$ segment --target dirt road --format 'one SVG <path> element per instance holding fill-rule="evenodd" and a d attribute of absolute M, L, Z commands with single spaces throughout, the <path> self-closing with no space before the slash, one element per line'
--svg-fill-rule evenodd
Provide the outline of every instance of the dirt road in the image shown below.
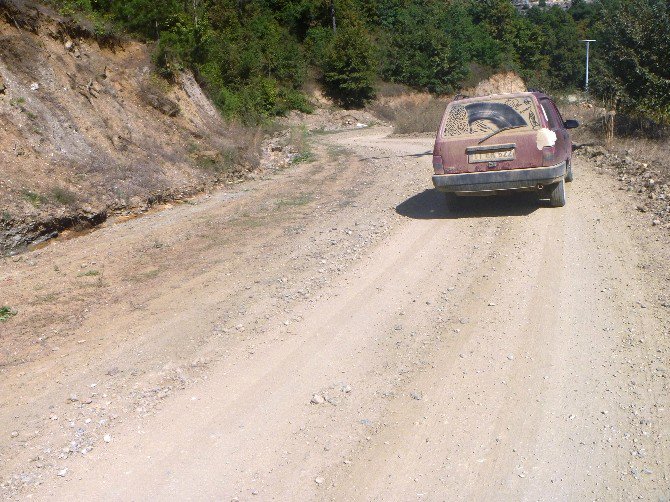
<path fill-rule="evenodd" d="M 225 191 L 1 262 L 2 301 L 19 313 L 1 326 L 0 459 L 3 497 L 42 500 L 518 500 L 665 500 L 668 496 L 668 373 L 667 236 L 645 224 L 626 194 L 588 164 L 577 159 L 566 208 L 550 209 L 529 198 L 476 199 L 452 213 L 429 187 L 431 138 L 392 138 L 384 128 L 314 136 L 318 159 Z"/>

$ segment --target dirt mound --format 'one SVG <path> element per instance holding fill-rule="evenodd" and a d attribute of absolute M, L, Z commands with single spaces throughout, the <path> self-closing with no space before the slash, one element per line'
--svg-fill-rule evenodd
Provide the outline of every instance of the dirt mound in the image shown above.
<path fill-rule="evenodd" d="M 254 164 L 260 138 L 242 129 L 225 124 L 191 75 L 183 74 L 173 82 L 164 81 L 152 72 L 151 47 L 136 42 L 104 39 L 42 7 L 17 1 L 0 3 L 0 121 L 3 139 L 0 145 L 0 164 L 4 168 L 0 183 L 0 253 L 13 252 L 33 242 L 53 236 L 68 226 L 96 224 L 111 212 L 140 211 L 159 201 L 190 196 L 220 181 L 241 177 Z"/>
<path fill-rule="evenodd" d="M 519 92 L 525 92 L 527 89 L 526 85 L 522 79 L 515 72 L 505 72 L 503 73 L 496 74 L 487 79 L 482 81 L 473 89 L 465 91 L 464 94 L 470 96 L 484 96 L 492 94 L 501 94 Z"/>

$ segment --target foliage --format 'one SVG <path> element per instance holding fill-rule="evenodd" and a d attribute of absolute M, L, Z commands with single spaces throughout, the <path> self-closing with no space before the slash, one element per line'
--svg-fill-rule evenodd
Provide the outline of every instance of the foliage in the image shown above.
<path fill-rule="evenodd" d="M 544 59 L 546 66 L 542 69 L 545 76 L 545 82 L 549 87 L 557 89 L 574 87 L 579 84 L 584 74 L 584 49 L 580 39 L 578 25 L 570 14 L 557 6 L 546 9 L 533 8 L 528 12 L 527 19 L 528 23 L 533 26 L 542 41 L 542 46 L 539 52 L 539 57 Z"/>
<path fill-rule="evenodd" d="M 670 119 L 670 14 L 670 5 L 665 0 L 632 0 L 620 1 L 610 0 L 605 6 L 598 36 L 599 42 L 599 52 L 595 67 L 593 89 L 599 95 L 607 98 L 624 111 L 648 117 L 666 125 Z"/>
<path fill-rule="evenodd" d="M 453 91 L 467 74 L 467 54 L 468 21 L 465 11 L 455 4 L 446 5 L 434 2 L 422 6 L 418 1 L 399 9 L 392 22 L 390 47 L 384 60 L 387 61 L 382 73 L 388 80 L 437 93 L 445 93 Z"/>
<path fill-rule="evenodd" d="M 442 94 L 455 92 L 477 75 L 508 69 L 518 72 L 529 85 L 551 91 L 568 90 L 581 87 L 585 69 L 583 38 L 598 38 L 593 55 L 593 90 L 600 96 L 615 97 L 620 106 L 659 117 L 670 115 L 669 69 L 670 29 L 667 0 L 574 0 L 569 10 L 546 6 L 546 1 L 526 11 L 519 11 L 507 0 L 163 0 L 49 0 L 66 13 L 87 13 L 102 30 L 110 20 L 119 28 L 145 39 L 156 41 L 154 60 L 158 74 L 169 79 L 183 69 L 191 70 L 223 113 L 254 124 L 295 109 L 310 111 L 310 105 L 302 90 L 308 74 L 319 78 L 327 93 L 344 106 L 360 106 L 375 95 L 374 82 L 380 79 Z"/>

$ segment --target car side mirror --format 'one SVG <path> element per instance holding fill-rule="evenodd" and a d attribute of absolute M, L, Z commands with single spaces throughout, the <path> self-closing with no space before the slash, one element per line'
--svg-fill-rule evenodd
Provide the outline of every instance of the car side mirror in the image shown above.
<path fill-rule="evenodd" d="M 566 120 L 564 124 L 565 129 L 574 129 L 579 127 L 579 122 L 576 120 Z"/>

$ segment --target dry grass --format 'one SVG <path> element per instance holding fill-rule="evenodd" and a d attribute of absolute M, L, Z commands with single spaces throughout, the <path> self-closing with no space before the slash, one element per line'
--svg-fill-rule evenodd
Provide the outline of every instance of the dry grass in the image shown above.
<path fill-rule="evenodd" d="M 379 83 L 378 88 L 378 99 L 367 107 L 369 111 L 380 118 L 393 124 L 396 134 L 426 133 L 437 131 L 446 106 L 453 98 L 452 96 L 435 96 L 428 93 L 422 93 L 414 91 L 403 85 L 387 83 Z M 481 81 L 473 87 L 465 89 L 461 93 L 467 96 L 480 96 L 503 93 L 522 92 L 526 90 L 526 85 L 520 77 L 511 71 L 493 75 Z M 481 69 L 481 75 L 489 75 Z"/>
<path fill-rule="evenodd" d="M 436 132 L 449 99 L 445 97 L 436 97 L 427 93 L 412 93 L 380 98 L 367 107 L 369 111 L 380 118 L 393 124 L 395 133 L 400 134 Z"/>

